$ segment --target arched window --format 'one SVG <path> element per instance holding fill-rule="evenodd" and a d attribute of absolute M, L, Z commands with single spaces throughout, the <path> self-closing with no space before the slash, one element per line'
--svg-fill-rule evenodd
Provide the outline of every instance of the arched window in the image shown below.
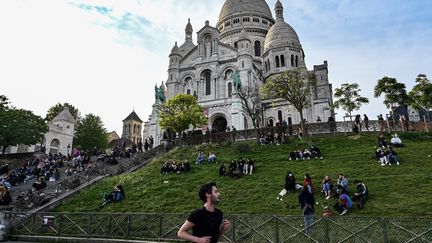
<path fill-rule="evenodd" d="M 273 127 L 274 123 L 273 119 L 269 119 L 269 126 L 272 127 Z"/>
<path fill-rule="evenodd" d="M 294 55 L 291 55 L 291 66 L 294 67 Z"/>
<path fill-rule="evenodd" d="M 280 67 L 279 58 L 279 56 L 276 56 L 275 58 L 276 64 L 276 68 Z"/>
<path fill-rule="evenodd" d="M 203 76 L 205 83 L 205 93 L 206 95 L 210 95 L 211 93 L 211 71 L 207 70 L 206 70 L 203 75 Z"/>
<path fill-rule="evenodd" d="M 298 57 L 296 54 L 295 59 L 295 66 L 298 67 Z"/>
<path fill-rule="evenodd" d="M 238 43 L 236 42 L 234 42 L 234 47 L 237 48 L 238 48 Z"/>
<path fill-rule="evenodd" d="M 228 88 L 227 86 L 228 90 L 228 97 L 232 97 L 232 84 L 230 81 L 228 84 Z"/>
<path fill-rule="evenodd" d="M 280 109 L 278 112 L 278 120 L 281 122 L 283 118 L 282 113 L 282 112 Z"/>
<path fill-rule="evenodd" d="M 259 57 L 260 55 L 261 57 L 261 45 L 260 41 L 255 41 L 254 44 L 255 56 Z"/>
<path fill-rule="evenodd" d="M 187 85 L 191 84 L 192 80 L 192 78 L 190 77 L 186 77 L 184 81 L 185 84 Z"/>
<path fill-rule="evenodd" d="M 284 67 L 285 65 L 285 59 L 284 55 L 281 55 L 280 57 L 281 67 Z"/>
<path fill-rule="evenodd" d="M 189 89 L 187 89 L 187 94 L 190 95 L 191 94 L 191 90 Z"/>

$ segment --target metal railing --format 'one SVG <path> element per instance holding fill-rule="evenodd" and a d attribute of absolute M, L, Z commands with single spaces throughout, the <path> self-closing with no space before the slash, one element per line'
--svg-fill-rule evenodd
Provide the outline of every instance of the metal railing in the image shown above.
<path fill-rule="evenodd" d="M 257 139 L 261 133 L 265 136 L 269 133 L 290 136 L 296 135 L 300 127 L 299 123 L 294 125 L 260 128 L 254 129 L 238 130 L 234 132 L 220 132 L 208 134 L 188 136 L 176 139 L 175 144 L 177 145 L 196 145 L 206 143 L 215 143 L 228 142 L 236 140 L 244 140 Z M 360 133 L 365 132 L 380 132 L 378 131 L 389 132 L 418 131 L 428 131 L 432 129 L 432 123 L 424 122 L 410 122 L 402 126 L 402 124 L 398 121 L 387 121 L 369 120 L 367 128 L 364 123 L 360 124 L 359 131 Z M 305 136 L 329 134 L 342 133 L 352 133 L 354 121 L 345 121 L 343 122 L 325 122 L 305 124 L 303 134 Z"/>
<path fill-rule="evenodd" d="M 432 242 L 432 218 L 393 218 L 371 217 L 315 217 L 312 225 L 305 229 L 303 217 L 266 215 L 228 215 L 225 217 L 231 221 L 232 227 L 219 241 L 223 242 L 250 243 L 255 242 L 259 243 L 310 242 L 400 242 Z M 135 240 L 147 240 L 169 242 L 179 241 L 176 235 L 179 228 L 188 216 L 184 214 L 125 214 L 79 213 L 9 213 L 7 216 L 12 224 L 11 236 L 17 238 L 24 236 L 34 235 L 57 238 L 66 237 L 73 238 L 126 239 Z"/>

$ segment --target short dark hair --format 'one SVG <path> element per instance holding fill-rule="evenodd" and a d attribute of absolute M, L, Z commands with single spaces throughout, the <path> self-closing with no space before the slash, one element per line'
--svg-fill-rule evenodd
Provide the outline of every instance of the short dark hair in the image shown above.
<path fill-rule="evenodd" d="M 210 182 L 201 186 L 201 187 L 198 193 L 200 199 L 205 203 L 207 201 L 206 196 L 207 193 L 212 193 L 212 187 L 215 186 L 216 188 L 216 183 L 214 182 Z"/>

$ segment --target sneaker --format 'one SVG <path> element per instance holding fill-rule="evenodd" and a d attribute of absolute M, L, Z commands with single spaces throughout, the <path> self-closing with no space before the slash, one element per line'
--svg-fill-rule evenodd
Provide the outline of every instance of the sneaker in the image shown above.
<path fill-rule="evenodd" d="M 280 197 L 280 201 L 283 201 L 282 197 L 281 199 Z"/>
<path fill-rule="evenodd" d="M 341 216 L 346 214 L 348 211 L 349 210 L 344 209 L 346 210 L 342 210 L 344 211 L 340 214 Z"/>
<path fill-rule="evenodd" d="M 280 200 L 280 197 L 275 198 L 278 200 Z"/>
<path fill-rule="evenodd" d="M 327 200 L 331 198 L 331 196 L 329 194 L 325 199 Z"/>
<path fill-rule="evenodd" d="M 397 165 L 400 165 L 399 161 L 398 163 L 397 161 Z"/>
<path fill-rule="evenodd" d="M 381 166 L 385 166 L 387 164 L 381 163 Z"/>

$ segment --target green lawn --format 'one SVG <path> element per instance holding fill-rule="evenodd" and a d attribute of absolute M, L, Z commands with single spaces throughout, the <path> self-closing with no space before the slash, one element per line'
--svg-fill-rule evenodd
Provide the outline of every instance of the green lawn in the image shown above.
<path fill-rule="evenodd" d="M 289 194 L 281 201 L 276 200 L 277 195 L 284 185 L 284 178 L 289 169 L 293 172 L 298 182 L 302 184 L 302 177 L 306 172 L 312 176 L 316 190 L 317 209 L 326 204 L 330 206 L 334 204 L 333 199 L 325 200 L 320 192 L 320 186 L 323 176 L 329 174 L 335 183 L 337 173 L 344 173 L 350 182 L 351 192 L 354 188 L 353 179 L 362 179 L 368 187 L 370 196 L 363 210 L 354 209 L 347 215 L 356 216 L 432 216 L 432 157 L 432 139 L 431 134 L 401 134 L 406 148 L 395 149 L 401 162 L 400 166 L 380 166 L 373 157 L 377 133 L 353 137 L 341 135 L 334 136 L 306 137 L 304 141 L 318 145 L 324 156 L 324 160 L 288 161 L 288 152 L 296 149 L 301 141 L 296 138 L 290 140 L 289 144 L 278 146 L 261 146 L 254 142 L 242 142 L 220 145 L 207 145 L 179 148 L 154 160 L 146 167 L 134 173 L 108 178 L 84 191 L 54 210 L 61 212 L 129 212 L 152 213 L 187 213 L 203 204 L 198 199 L 197 192 L 201 184 L 210 181 L 216 182 L 222 194 L 222 201 L 218 207 L 228 214 L 258 214 L 299 215 L 298 194 Z M 205 152 L 214 151 L 218 157 L 218 162 L 249 157 L 255 161 L 256 170 L 253 175 L 234 180 L 228 177 L 219 177 L 218 170 L 220 163 L 212 164 L 195 165 L 194 161 L 199 148 L 203 148 Z M 182 174 L 160 175 L 160 166 L 168 159 L 175 159 L 179 161 L 186 159 L 193 161 L 190 173 Z M 115 184 L 122 184 L 126 192 L 126 200 L 100 209 L 103 191 L 109 192 Z M 240 148 L 250 148 L 250 152 L 239 152 Z"/>

